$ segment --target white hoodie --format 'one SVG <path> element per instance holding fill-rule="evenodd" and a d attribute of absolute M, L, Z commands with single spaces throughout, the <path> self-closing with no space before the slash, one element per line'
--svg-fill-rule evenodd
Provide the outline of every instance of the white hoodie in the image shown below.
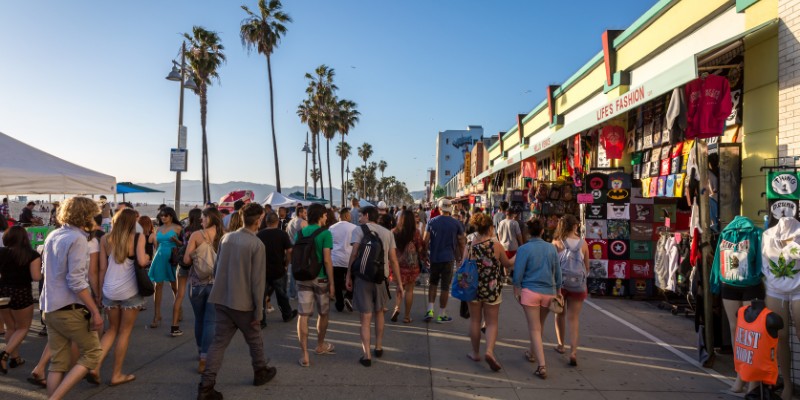
<path fill-rule="evenodd" d="M 763 232 L 762 241 L 762 271 L 765 278 L 767 292 L 782 295 L 797 293 L 800 288 L 800 221 L 792 217 L 785 217 L 780 219 L 777 225 Z"/>

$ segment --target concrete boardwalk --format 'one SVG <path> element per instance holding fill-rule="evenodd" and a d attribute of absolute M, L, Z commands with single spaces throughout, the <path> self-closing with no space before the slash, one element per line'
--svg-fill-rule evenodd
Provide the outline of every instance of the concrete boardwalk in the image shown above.
<path fill-rule="evenodd" d="M 301 368 L 297 362 L 299 355 L 295 323 L 282 323 L 278 311 L 267 315 L 269 325 L 263 334 L 267 354 L 278 369 L 278 376 L 266 386 L 253 387 L 249 354 L 240 334 L 233 340 L 227 352 L 216 388 L 227 398 L 357 399 L 377 397 L 391 399 L 523 399 L 556 397 L 564 399 L 735 399 L 723 392 L 729 386 L 716 371 L 704 370 L 689 362 L 695 358 L 693 326 L 691 320 L 656 309 L 651 303 L 626 300 L 589 299 L 581 316 L 582 347 L 579 353 L 579 368 L 569 367 L 567 357 L 553 351 L 555 339 L 552 315 L 548 317 L 545 339 L 549 379 L 544 381 L 532 375 L 535 365 L 524 360 L 523 353 L 528 347 L 527 326 L 522 308 L 513 301 L 510 288 L 506 288 L 500 314 L 501 328 L 495 356 L 503 365 L 501 372 L 493 373 L 485 362 L 475 363 L 465 357 L 470 347 L 467 333 L 468 321 L 458 317 L 458 301 L 452 301 L 448 309 L 454 320 L 451 324 L 423 323 L 421 319 L 427 301 L 421 288 L 416 289 L 412 324 L 387 322 L 384 344 L 385 354 L 368 369 L 359 365 L 360 350 L 358 314 L 332 311 L 328 338 L 336 347 L 336 355 L 311 356 L 311 368 Z M 136 381 L 119 387 L 92 386 L 82 381 L 70 394 L 70 399 L 193 399 L 199 382 L 191 310 L 188 300 L 184 302 L 183 337 L 169 338 L 169 322 L 154 330 L 146 327 L 152 316 L 152 300 L 149 309 L 141 313 L 135 329 L 123 372 L 136 374 Z M 23 345 L 22 354 L 28 363 L 0 377 L 0 399 L 45 399 L 45 390 L 36 389 L 25 380 L 39 356 L 46 339 L 37 337 L 38 325 Z M 164 319 L 171 315 L 172 296 L 165 294 Z M 102 370 L 103 379 L 107 382 L 113 356 L 109 356 Z M 731 356 L 720 356 L 723 375 L 730 377 L 732 373 L 724 361 Z M 316 344 L 312 329 L 311 349 Z"/>

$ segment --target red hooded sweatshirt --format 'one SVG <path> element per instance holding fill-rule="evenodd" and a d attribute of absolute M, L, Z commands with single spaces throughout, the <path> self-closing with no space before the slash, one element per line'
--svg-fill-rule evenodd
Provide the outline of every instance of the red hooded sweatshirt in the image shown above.
<path fill-rule="evenodd" d="M 730 87 L 727 78 L 716 75 L 708 75 L 707 77 L 694 80 L 686 85 L 685 90 L 687 105 L 687 124 L 686 139 L 716 137 L 722 135 L 725 125 L 725 121 L 732 111 L 732 105 Z"/>

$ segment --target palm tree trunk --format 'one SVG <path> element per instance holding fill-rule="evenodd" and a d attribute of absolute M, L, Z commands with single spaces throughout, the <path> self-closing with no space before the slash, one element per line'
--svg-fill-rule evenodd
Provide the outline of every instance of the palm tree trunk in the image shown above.
<path fill-rule="evenodd" d="M 332 184 L 331 170 L 330 157 L 330 145 L 331 139 L 326 139 L 327 164 L 329 185 L 329 199 L 331 203 L 333 205 Z"/>
<path fill-rule="evenodd" d="M 320 182 L 320 194 L 323 200 L 325 198 L 324 187 L 324 179 L 322 171 L 323 171 L 323 167 L 321 155 L 321 145 L 317 147 L 317 154 L 320 166 L 318 178 Z"/>
<path fill-rule="evenodd" d="M 317 134 L 313 132 L 312 137 L 312 154 L 311 152 L 312 158 L 312 171 L 316 171 L 316 159 L 315 155 L 317 146 Z M 314 195 L 316 198 L 317 194 L 317 180 L 313 178 L 313 185 Z M 304 171 L 307 175 L 310 171 Z"/>
<path fill-rule="evenodd" d="M 279 193 L 281 192 L 281 187 L 278 155 L 276 137 L 274 117 L 274 108 L 273 85 L 271 70 L 271 62 L 269 52 L 266 56 L 268 67 L 269 93 L 270 97 L 270 116 L 272 136 L 274 159 L 275 170 L 276 178 L 276 188 Z"/>
<path fill-rule="evenodd" d="M 208 161 L 207 138 L 206 128 L 207 114 L 207 87 L 204 83 L 199 90 L 201 90 L 200 101 L 201 122 L 202 132 L 202 173 L 203 201 L 204 204 L 208 203 L 210 199 L 208 176 Z"/>
<path fill-rule="evenodd" d="M 341 182 L 341 201 L 342 207 L 346 207 L 345 200 L 345 188 L 344 157 L 344 153 L 340 154 L 341 164 L 340 170 Z M 340 144 L 342 152 L 344 149 L 343 143 L 344 133 L 341 134 L 341 139 Z"/>

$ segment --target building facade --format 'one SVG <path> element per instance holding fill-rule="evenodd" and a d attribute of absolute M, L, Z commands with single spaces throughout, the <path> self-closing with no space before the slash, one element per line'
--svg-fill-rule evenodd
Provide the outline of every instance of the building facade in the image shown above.
<path fill-rule="evenodd" d="M 439 186 L 444 187 L 463 167 L 465 159 L 465 153 L 472 149 L 474 143 L 482 139 L 483 135 L 483 130 L 482 126 L 476 125 L 469 125 L 466 130 L 447 130 L 438 133 L 436 141 L 436 159 L 435 178 L 433 187 Z"/>

